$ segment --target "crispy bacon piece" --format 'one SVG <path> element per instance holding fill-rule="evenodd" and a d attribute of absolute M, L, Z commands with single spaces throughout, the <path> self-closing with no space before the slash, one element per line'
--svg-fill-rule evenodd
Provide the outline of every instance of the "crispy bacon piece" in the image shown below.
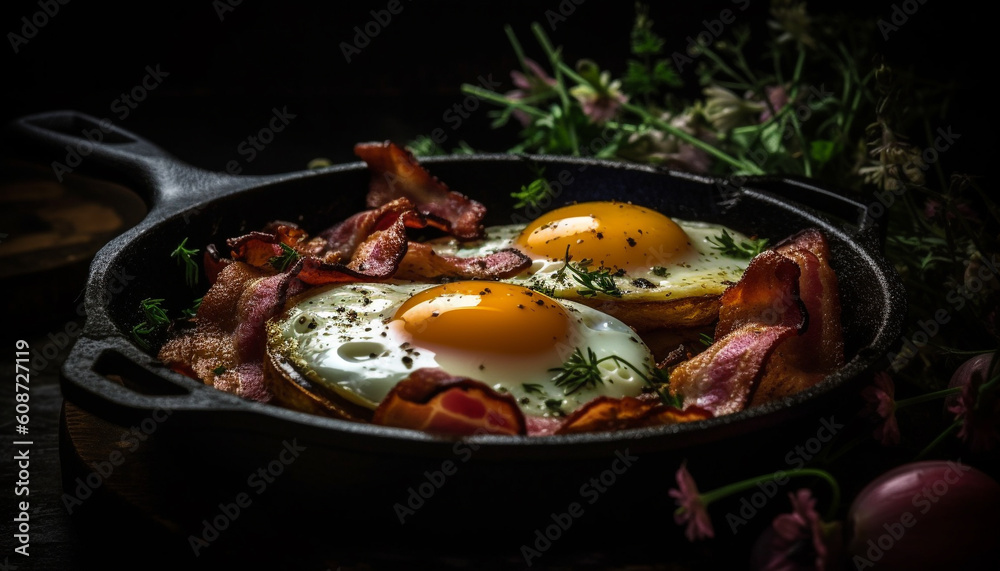
<path fill-rule="evenodd" d="M 401 279 L 419 280 L 458 279 L 501 279 L 514 276 L 531 266 L 532 260 L 516 249 L 506 249 L 481 256 L 464 258 L 455 256 L 439 255 L 429 245 L 411 241 L 395 276 Z"/>
<path fill-rule="evenodd" d="M 280 311 L 286 298 L 304 289 L 293 272 L 271 275 L 246 263 L 234 262 L 223 268 L 214 284 L 204 296 L 196 318 L 196 327 L 169 340 L 159 351 L 158 358 L 169 367 L 184 374 L 197 378 L 222 390 L 262 402 L 268 402 L 272 396 L 263 381 L 262 367 L 266 344 L 265 321 Z"/>
<path fill-rule="evenodd" d="M 798 333 L 806 324 L 806 314 L 798 295 L 799 268 L 795 262 L 770 249 L 752 260 L 740 282 L 726 290 L 721 297 L 720 320 L 716 329 L 715 342 L 703 352 L 676 367 L 671 373 L 671 392 L 684 396 L 684 407 L 699 406 L 718 416 L 739 411 L 744 408 L 767 359 L 778 343 Z"/>
<path fill-rule="evenodd" d="M 823 234 L 815 229 L 808 229 L 793 236 L 776 247 L 777 252 L 795 261 L 800 268 L 799 288 L 800 296 L 809 316 L 809 327 L 803 334 L 788 339 L 777 347 L 767 362 L 764 373 L 751 397 L 750 406 L 761 404 L 799 392 L 814 385 L 844 364 L 844 348 L 839 291 L 836 274 L 829 263 L 830 257 L 829 248 Z"/>
<path fill-rule="evenodd" d="M 332 263 L 355 258 L 359 250 L 372 249 L 372 238 L 376 237 L 382 252 L 392 252 L 391 257 L 401 258 L 405 251 L 407 243 L 405 228 L 424 228 L 428 222 L 416 211 L 412 202 L 404 197 L 384 203 L 371 210 L 363 211 L 324 231 L 319 236 L 326 242 L 322 250 L 309 252 L 327 263 Z"/>
<path fill-rule="evenodd" d="M 206 248 L 203 258 L 203 263 L 205 271 L 209 284 L 214 284 L 223 269 L 232 262 L 232 260 L 221 256 L 214 244 L 209 244 Z"/>
<path fill-rule="evenodd" d="M 396 385 L 376 409 L 372 420 L 374 424 L 416 429 L 435 434 L 457 436 L 485 433 L 498 434 L 526 434 L 524 416 L 513 397 L 508 394 L 501 395 L 485 384 L 465 377 L 454 377 L 438 369 L 424 368 L 415 370 L 409 377 Z"/>
<path fill-rule="evenodd" d="M 713 416 L 708 410 L 695 406 L 690 406 L 682 410 L 665 405 L 656 398 L 632 397 L 614 398 L 602 396 L 592 400 L 569 415 L 555 432 L 557 434 L 567 434 L 602 431 L 608 431 L 666 425 L 707 419 Z"/>
<path fill-rule="evenodd" d="M 367 204 L 372 209 L 402 197 L 410 199 L 421 213 L 427 216 L 431 225 L 446 231 L 461 240 L 481 239 L 484 234 L 483 221 L 486 211 L 484 206 L 462 194 L 451 190 L 443 183 L 426 171 L 409 151 L 389 141 L 381 143 L 360 143 L 354 146 L 355 154 L 367 163 L 371 176 Z"/>

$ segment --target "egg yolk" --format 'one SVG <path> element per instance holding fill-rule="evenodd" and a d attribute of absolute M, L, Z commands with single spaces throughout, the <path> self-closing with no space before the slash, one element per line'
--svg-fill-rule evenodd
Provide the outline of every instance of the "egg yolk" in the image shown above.
<path fill-rule="evenodd" d="M 497 282 L 475 281 L 460 281 L 437 286 L 423 291 L 413 296 L 401 305 L 394 314 L 393 320 L 400 320 L 413 345 L 435 351 L 450 350 L 479 354 L 528 355 L 551 351 L 560 344 L 568 344 L 571 336 L 571 317 L 559 303 L 546 296 L 520 286 Z"/>
<path fill-rule="evenodd" d="M 616 202 L 590 202 L 571 205 L 556 209 L 529 223 L 514 242 L 528 257 L 561 260 L 566 257 L 567 245 L 573 260 L 591 259 L 594 264 L 604 268 L 629 270 L 666 264 L 684 256 L 691 250 L 691 244 L 684 230 L 669 218 L 653 210 L 631 204 Z"/>

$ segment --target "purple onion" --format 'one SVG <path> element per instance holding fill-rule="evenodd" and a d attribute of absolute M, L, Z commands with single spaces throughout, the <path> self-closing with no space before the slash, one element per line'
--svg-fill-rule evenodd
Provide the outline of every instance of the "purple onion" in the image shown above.
<path fill-rule="evenodd" d="M 866 486 L 855 498 L 847 515 L 850 539 L 848 546 L 849 568 L 857 569 L 956 569 L 997 557 L 994 543 L 1000 532 L 1000 484 L 985 473 L 957 461 L 924 461 L 902 465 L 881 475 Z"/>

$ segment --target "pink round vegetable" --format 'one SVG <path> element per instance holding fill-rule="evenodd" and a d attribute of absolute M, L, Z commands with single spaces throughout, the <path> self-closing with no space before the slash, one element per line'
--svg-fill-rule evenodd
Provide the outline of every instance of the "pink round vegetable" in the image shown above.
<path fill-rule="evenodd" d="M 879 476 L 858 494 L 848 511 L 850 569 L 958 569 L 987 557 L 996 557 L 995 539 L 1000 531 L 1000 484 L 985 473 L 956 461 L 924 461 L 902 465 Z"/>

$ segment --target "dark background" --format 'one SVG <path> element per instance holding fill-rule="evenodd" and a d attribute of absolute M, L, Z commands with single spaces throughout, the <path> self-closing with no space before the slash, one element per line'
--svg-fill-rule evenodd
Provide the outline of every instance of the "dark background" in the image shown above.
<path fill-rule="evenodd" d="M 572 5 L 576 10 L 549 32 L 553 42 L 564 47 L 568 61 L 589 56 L 618 76 L 624 69 L 633 14 L 632 3 L 590 0 L 576 6 L 569 0 L 478 2 L 400 0 L 403 8 L 348 64 L 340 48 L 372 19 L 370 10 L 384 10 L 388 1 L 308 3 L 245 0 L 219 17 L 213 2 L 88 3 L 72 0 L 14 52 L 8 34 L 22 34 L 23 20 L 43 10 L 37 1 L 6 2 L 0 10 L 0 27 L 6 40 L 0 51 L 3 64 L 3 122 L 38 112 L 69 109 L 112 120 L 117 127 L 139 134 L 184 161 L 208 170 L 223 171 L 230 160 L 239 160 L 245 174 L 269 174 L 303 169 L 312 158 L 325 157 L 335 162 L 354 161 L 352 146 L 359 141 L 392 139 L 402 143 L 441 127 L 448 136 L 447 149 L 464 140 L 478 150 L 503 151 L 516 141 L 517 129 L 490 130 L 489 104 L 482 104 L 457 128 L 444 114 L 466 99 L 458 87 L 484 76 L 503 82 L 499 92 L 513 88 L 508 73 L 518 66 L 502 28 L 511 23 L 530 57 L 544 58 L 529 29 L 531 21 L 545 22 L 545 11 Z M 961 138 L 946 158 L 947 168 L 990 177 L 995 145 L 991 131 L 997 103 L 991 76 L 995 66 L 994 31 L 990 19 L 969 1 L 915 0 L 906 7 L 920 6 L 886 42 L 876 30 L 873 43 L 890 61 L 954 86 L 956 98 L 945 116 L 931 118 L 932 124 L 951 127 Z M 60 402 L 53 366 L 38 381 L 49 383 L 33 394 L 36 441 L 32 488 L 39 496 L 31 560 L 12 557 L 20 569 L 85 568 L 88 536 L 65 513 L 59 500 L 58 413 Z M 651 11 L 656 31 L 667 39 L 667 52 L 684 50 L 688 36 L 704 31 L 704 23 L 735 3 L 717 2 L 654 2 Z M 52 326 L 74 319 L 73 301 L 37 308 L 38 320 L 5 323 L 4 347 L 23 335 L 44 341 Z M 12 551 L 8 531 L 12 476 L 7 434 L 11 434 L 7 406 L 0 413 L 4 454 L 0 497 L 4 498 L 1 566 Z M 248 163 L 238 145 L 268 124 L 274 108 L 285 109 L 296 118 Z M 141 83 L 148 65 L 170 74 L 122 119 L 113 102 Z M 875 20 L 886 18 L 905 3 L 882 0 L 857 7 L 837 2 L 809 8 L 814 12 L 841 10 Z M 759 32 L 768 18 L 766 1 L 750 0 L 749 10 L 737 16 Z M 3 156 L 23 154 L 17 139 L 5 138 Z M 697 81 L 690 69 L 683 75 L 692 96 L 697 94 Z M 723 547 L 698 546 L 699 557 Z M 60 156 L 36 156 L 46 164 Z M 669 514 L 662 515 L 661 524 L 670 527 Z M 84 282 L 67 286 L 79 292 Z"/>
<path fill-rule="evenodd" d="M 309 160 L 320 155 L 336 162 L 354 160 L 351 148 L 357 141 L 392 139 L 402 142 L 444 127 L 449 148 L 464 139 L 477 149 L 503 151 L 516 139 L 516 128 L 489 129 L 488 104 L 483 104 L 456 129 L 442 116 L 464 98 L 458 87 L 483 75 L 504 83 L 499 92 L 511 89 L 509 71 L 518 67 L 502 26 L 511 23 L 530 57 L 544 59 L 528 27 L 533 20 L 545 23 L 545 11 L 569 7 L 576 10 L 549 32 L 554 44 L 564 46 L 567 61 L 589 56 L 616 75 L 624 71 L 633 12 L 631 3 L 590 0 L 575 6 L 570 0 L 478 2 L 400 0 L 403 10 L 348 64 L 339 46 L 372 19 L 370 10 L 383 10 L 389 2 L 242 2 L 219 17 L 216 2 L 83 3 L 69 2 L 15 54 L 9 40 L 4 44 L 4 119 L 55 109 L 73 109 L 112 119 L 117 126 L 142 135 L 185 161 L 210 170 L 223 170 L 230 159 L 240 159 L 247 173 L 267 174 L 302 169 Z M 922 75 L 955 81 L 960 94 L 945 120 L 970 139 L 986 131 L 982 113 L 995 103 L 986 86 L 991 57 L 989 20 L 967 2 L 911 1 L 918 9 L 886 42 L 876 30 L 873 44 L 899 65 L 916 65 Z M 651 11 L 656 31 L 667 39 L 666 52 L 680 51 L 724 8 L 735 8 L 740 22 L 747 22 L 759 37 L 768 16 L 766 0 L 751 0 L 743 13 L 735 2 L 652 2 Z M 297 118 L 248 164 L 236 150 L 240 143 L 266 125 L 273 108 L 286 108 Z M 147 66 L 158 66 L 170 75 L 122 120 L 112 109 L 114 101 L 140 83 Z M 889 19 L 901 2 L 880 1 L 859 8 L 845 3 L 817 3 L 810 11 L 847 11 L 870 19 Z M 41 10 L 36 2 L 8 2 L 3 8 L 3 31 L 21 33 L 22 20 Z M 683 74 L 690 91 L 699 89 L 690 66 Z"/>

